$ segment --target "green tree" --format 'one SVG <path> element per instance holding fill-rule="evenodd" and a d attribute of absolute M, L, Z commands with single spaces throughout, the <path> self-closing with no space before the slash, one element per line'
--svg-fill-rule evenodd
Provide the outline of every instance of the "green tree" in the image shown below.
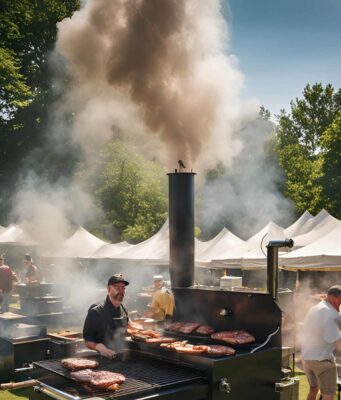
<path fill-rule="evenodd" d="M 2 221 L 11 205 L 11 194 L 15 188 L 15 183 L 22 169 L 27 169 L 26 161 L 30 158 L 34 160 L 39 159 L 39 163 L 33 162 L 34 167 L 43 165 L 42 156 L 30 157 L 32 152 L 44 146 L 50 107 L 58 95 L 52 80 L 53 74 L 48 61 L 55 44 L 57 32 L 57 22 L 72 15 L 80 6 L 80 0 L 0 0 L 0 112 L 0 182 L 3 189 L 0 195 L 0 213 Z"/>
<path fill-rule="evenodd" d="M 31 97 L 31 93 L 30 88 L 26 85 L 24 76 L 20 74 L 18 63 L 9 50 L 0 47 L 0 61 L 1 59 L 0 68 L 0 127 L 13 118 L 15 111 L 19 108 L 27 106 Z"/>
<path fill-rule="evenodd" d="M 122 143 L 119 139 L 114 139 L 100 154 L 94 187 L 95 195 L 99 204 L 104 211 L 106 221 L 102 221 L 102 230 L 106 230 L 107 224 L 112 225 L 118 230 L 119 238 L 109 237 L 109 239 L 127 240 L 134 242 L 145 240 L 158 231 L 166 219 L 167 211 L 167 190 L 165 173 L 157 163 L 148 161 L 130 145 Z"/>
<path fill-rule="evenodd" d="M 324 87 L 319 82 L 312 86 L 308 84 L 303 91 L 303 98 L 291 102 L 291 111 L 288 115 L 283 109 L 278 117 L 277 142 L 277 150 L 280 164 L 284 171 L 286 179 L 284 193 L 293 200 L 296 206 L 297 212 L 301 213 L 306 209 L 314 213 L 318 212 L 324 206 L 322 196 L 323 187 L 321 177 L 323 173 L 322 168 L 321 138 L 323 133 L 330 125 L 341 108 L 341 89 L 336 92 L 330 83 Z"/>
<path fill-rule="evenodd" d="M 341 219 L 341 111 L 336 116 L 333 122 L 326 130 L 323 134 L 320 141 L 323 155 L 321 185 L 322 183 L 322 196 L 325 207 L 337 218 Z"/>

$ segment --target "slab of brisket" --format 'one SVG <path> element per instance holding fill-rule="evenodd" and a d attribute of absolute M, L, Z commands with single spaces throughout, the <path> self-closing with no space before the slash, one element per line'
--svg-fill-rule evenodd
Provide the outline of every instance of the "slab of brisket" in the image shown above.
<path fill-rule="evenodd" d="M 61 365 L 65 368 L 74 371 L 85 369 L 95 368 L 100 364 L 96 361 L 83 358 L 66 358 L 61 360 Z"/>
<path fill-rule="evenodd" d="M 220 332 L 212 333 L 211 338 L 215 340 L 220 340 L 228 343 L 234 345 L 247 344 L 252 343 L 255 341 L 255 337 L 248 333 L 244 331 L 224 331 Z"/>

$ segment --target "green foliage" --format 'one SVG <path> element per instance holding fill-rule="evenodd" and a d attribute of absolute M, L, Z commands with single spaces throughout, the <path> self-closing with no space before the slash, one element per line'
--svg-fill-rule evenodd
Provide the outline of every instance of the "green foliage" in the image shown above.
<path fill-rule="evenodd" d="M 48 61 L 55 44 L 57 32 L 57 22 L 72 15 L 80 6 L 79 0 L 0 0 L 0 129 L 0 182 L 3 189 L 0 195 L 0 218 L 4 223 L 4 217 L 11 207 L 11 195 L 15 188 L 16 181 L 23 169 L 42 168 L 43 161 L 46 151 L 35 157 L 29 157 L 32 152 L 44 146 L 50 106 L 56 98 L 56 91 L 52 83 L 52 73 Z M 59 163 L 58 172 L 67 174 L 67 168 L 64 163 Z M 28 158 L 34 161 L 29 167 L 26 162 Z M 38 157 L 39 163 L 34 162 Z"/>
<path fill-rule="evenodd" d="M 328 128 L 341 108 L 341 90 L 335 93 L 334 88 L 329 84 L 324 87 L 319 83 L 312 86 L 308 84 L 304 89 L 302 98 L 291 102 L 291 113 L 287 114 L 283 109 L 278 117 L 277 142 L 277 151 L 280 164 L 284 171 L 286 180 L 285 185 L 285 194 L 293 200 L 299 213 L 308 210 L 313 213 L 317 213 L 322 207 L 328 208 L 324 202 L 322 197 L 324 181 L 322 177 L 324 173 L 322 169 L 323 160 L 322 141 L 323 132 Z"/>
<path fill-rule="evenodd" d="M 167 211 L 167 196 L 166 177 L 164 172 L 156 162 L 148 161 L 131 146 L 123 143 L 116 139 L 107 145 L 100 155 L 96 176 L 98 177 L 94 188 L 96 197 L 108 220 L 118 231 L 121 240 L 127 240 L 134 242 L 145 240 L 158 231 L 166 219 Z"/>
<path fill-rule="evenodd" d="M 325 131 L 322 135 L 320 141 L 323 155 L 322 168 L 322 176 L 320 180 L 322 187 L 322 194 L 325 208 L 326 208 L 337 218 L 341 219 L 341 111 L 336 116 L 333 122 Z"/>
<path fill-rule="evenodd" d="M 31 94 L 30 88 L 25 83 L 25 78 L 19 71 L 18 62 L 10 52 L 8 49 L 0 48 L 0 106 L 0 124 L 4 124 L 4 122 L 13 118 L 14 113 L 17 109 L 28 105 Z"/>

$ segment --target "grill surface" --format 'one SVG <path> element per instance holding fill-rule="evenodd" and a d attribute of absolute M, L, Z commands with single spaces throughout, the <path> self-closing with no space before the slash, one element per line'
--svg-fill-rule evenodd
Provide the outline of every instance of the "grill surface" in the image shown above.
<path fill-rule="evenodd" d="M 120 386 L 119 390 L 112 392 L 101 389 L 95 389 L 83 384 L 80 384 L 71 380 L 70 372 L 61 366 L 60 360 L 49 360 L 32 363 L 38 368 L 48 371 L 67 379 L 53 379 L 53 383 L 48 378 L 44 381 L 44 375 L 40 380 L 45 383 L 52 384 L 57 389 L 76 397 L 85 398 L 91 396 L 97 396 L 104 399 L 119 398 L 139 393 L 139 394 L 150 391 L 164 389 L 194 380 L 202 380 L 202 377 L 197 372 L 192 369 L 184 367 L 179 368 L 175 365 L 167 364 L 161 361 L 149 358 L 146 356 L 135 354 L 124 360 L 115 360 L 111 361 L 96 357 L 90 357 L 97 360 L 101 364 L 94 370 L 104 370 L 122 373 L 126 377 L 126 381 Z"/>

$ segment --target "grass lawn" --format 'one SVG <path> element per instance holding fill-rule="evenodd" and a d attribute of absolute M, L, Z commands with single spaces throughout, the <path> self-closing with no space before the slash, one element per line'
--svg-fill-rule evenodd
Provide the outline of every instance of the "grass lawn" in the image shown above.
<path fill-rule="evenodd" d="M 306 378 L 304 373 L 301 370 L 297 369 L 296 370 L 295 377 L 296 375 L 299 379 L 299 400 L 306 400 L 306 397 L 309 391 L 309 385 Z M 335 395 L 334 400 L 337 400 L 337 395 Z"/>

